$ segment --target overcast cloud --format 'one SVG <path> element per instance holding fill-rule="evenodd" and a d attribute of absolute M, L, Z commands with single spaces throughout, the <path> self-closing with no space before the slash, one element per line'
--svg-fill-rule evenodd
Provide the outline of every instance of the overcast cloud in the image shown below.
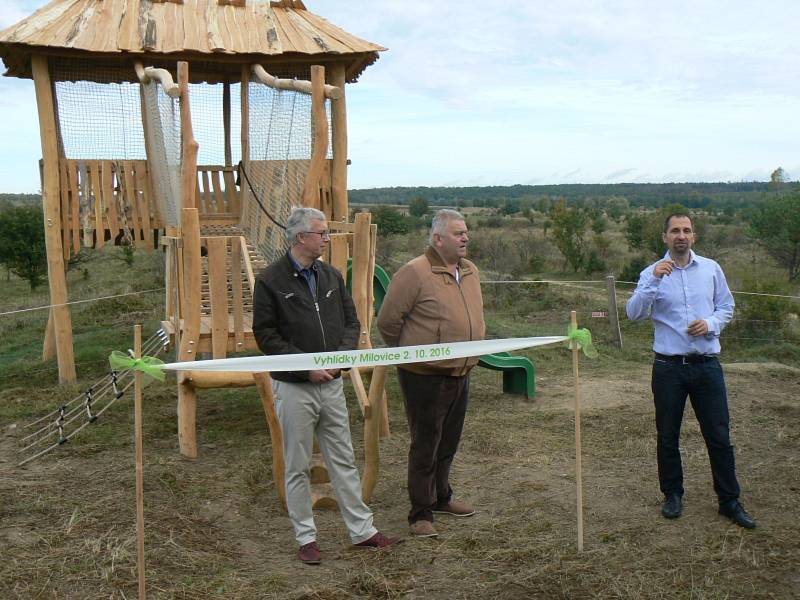
<path fill-rule="evenodd" d="M 713 181 L 764 180 L 779 165 L 793 178 L 800 176 L 798 105 L 800 98 L 800 37 L 796 33 L 800 3 L 785 1 L 702 0 L 661 2 L 614 0 L 511 1 L 305 0 L 309 9 L 352 33 L 390 48 L 347 92 L 350 139 L 350 187 L 405 185 L 489 185 L 526 183 Z M 0 169 L 4 191 L 38 190 L 39 139 L 32 83 L 4 78 L 0 83 Z M 3 0 L 0 27 L 6 27 L 46 3 L 42 0 Z"/>

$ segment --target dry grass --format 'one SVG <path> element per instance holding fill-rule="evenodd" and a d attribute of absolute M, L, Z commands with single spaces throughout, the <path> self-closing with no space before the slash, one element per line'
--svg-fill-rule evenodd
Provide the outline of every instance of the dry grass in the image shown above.
<path fill-rule="evenodd" d="M 717 517 L 703 441 L 690 415 L 683 435 L 687 491 L 685 516 L 671 523 L 660 517 L 646 364 L 589 367 L 585 379 L 587 407 L 583 420 L 585 517 L 585 552 L 577 553 L 573 467 L 573 422 L 568 407 L 571 379 L 542 360 L 538 401 L 531 403 L 500 394 L 497 373 L 476 371 L 466 432 L 454 471 L 454 487 L 481 510 L 473 519 L 436 521 L 441 534 L 436 540 L 410 540 L 386 553 L 351 551 L 338 512 L 319 512 L 318 521 L 324 564 L 315 569 L 298 564 L 290 524 L 279 507 L 271 480 L 268 435 L 254 390 L 203 394 L 199 411 L 201 454 L 199 461 L 183 460 L 177 452 L 173 387 L 150 385 L 145 394 L 145 477 L 147 574 L 150 597 L 205 599 L 252 598 L 331 599 L 460 598 L 782 599 L 800 597 L 800 538 L 797 534 L 800 411 L 796 370 L 729 368 L 732 415 L 744 500 L 759 521 L 759 528 L 748 533 Z M 134 489 L 131 406 L 128 401 L 74 443 L 23 470 L 13 466 L 16 433 L 6 429 L 0 441 L 0 595 L 4 598 L 132 598 L 136 596 Z M 372 504 L 378 526 L 389 532 L 404 532 L 407 507 L 404 485 L 407 433 L 392 379 L 392 437 L 382 442 L 382 471 Z M 48 390 L 28 390 L 24 413 L 50 408 L 52 399 Z M 7 418 L 21 390 L 0 392 Z M 354 444 L 361 446 L 360 419 L 353 418 Z"/>

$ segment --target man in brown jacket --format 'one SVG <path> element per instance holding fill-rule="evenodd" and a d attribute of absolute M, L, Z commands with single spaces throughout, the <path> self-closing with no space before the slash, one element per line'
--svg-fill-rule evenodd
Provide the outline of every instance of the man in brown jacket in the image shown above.
<path fill-rule="evenodd" d="M 388 346 L 402 346 L 480 340 L 484 337 L 485 329 L 480 281 L 477 267 L 465 257 L 469 237 L 464 218 L 458 211 L 444 209 L 434 215 L 430 235 L 430 244 L 425 253 L 403 266 L 394 276 L 378 317 L 378 328 Z M 454 500 L 449 481 L 450 468 L 461 437 L 468 399 L 470 370 L 478 363 L 478 357 L 398 365 L 398 377 L 404 399 L 411 440 L 408 464 L 408 486 L 411 508 L 408 518 L 412 535 L 432 538 L 438 534 L 433 526 L 434 512 L 464 518 L 476 512 L 466 503 Z"/>

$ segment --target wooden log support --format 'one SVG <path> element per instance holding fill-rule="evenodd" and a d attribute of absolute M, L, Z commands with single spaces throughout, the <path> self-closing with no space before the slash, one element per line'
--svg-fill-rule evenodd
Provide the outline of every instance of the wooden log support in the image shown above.
<path fill-rule="evenodd" d="M 325 108 L 324 85 L 324 67 L 314 64 L 311 68 L 312 98 L 312 121 L 313 147 L 311 160 L 303 190 L 302 196 L 304 207 L 320 208 L 319 186 L 329 146 L 327 114 Z"/>
<path fill-rule="evenodd" d="M 379 444 L 381 416 L 381 403 L 380 399 L 384 391 L 387 366 L 376 366 L 373 371 L 369 392 L 369 403 L 372 408 L 370 416 L 365 418 L 364 429 L 365 463 L 362 479 L 362 499 L 365 503 L 369 503 L 377 481 L 379 470 Z"/>
<path fill-rule="evenodd" d="M 271 379 L 268 373 L 253 373 L 252 376 L 255 381 L 262 403 L 270 434 L 272 454 L 273 478 L 277 493 L 283 507 L 286 508 L 285 482 L 285 462 L 283 450 L 283 440 L 282 431 L 276 413 L 272 388 Z"/>
<path fill-rule="evenodd" d="M 249 113 L 250 105 L 249 100 L 250 68 L 246 65 L 242 67 L 241 76 L 240 99 L 240 129 L 241 151 L 241 164 L 249 175 L 250 171 L 250 126 Z M 244 199 L 250 192 L 242 174 L 241 181 L 239 199 L 239 211 L 240 223 L 244 218 Z"/>
<path fill-rule="evenodd" d="M 355 217 L 355 229 L 353 245 L 351 284 L 352 295 L 361 327 L 358 345 L 358 349 L 371 348 L 371 344 L 369 336 L 371 308 L 369 304 L 369 290 L 373 283 L 368 275 L 370 260 L 370 223 L 371 215 L 367 213 L 358 213 Z"/>
<path fill-rule="evenodd" d="M 343 277 L 346 277 L 348 254 L 348 238 L 353 237 L 345 233 L 332 233 L 329 247 L 329 263 L 342 273 Z"/>
<path fill-rule="evenodd" d="M 184 325 L 178 355 L 178 361 L 194 361 L 199 340 L 201 315 L 200 311 L 201 301 L 201 247 L 198 210 L 193 208 L 183 208 L 182 213 L 182 221 L 183 253 L 185 285 L 184 289 L 185 301 L 181 303 L 184 311 L 183 318 Z M 178 372 L 178 430 L 180 453 L 192 459 L 197 457 L 196 417 L 197 395 L 185 372 Z"/>
<path fill-rule="evenodd" d="M 364 385 L 360 368 L 356 367 L 352 367 L 349 371 L 345 372 L 349 377 L 354 389 L 357 401 L 361 410 L 362 416 L 366 418 L 372 415 L 372 411 L 369 398 Z"/>
<path fill-rule="evenodd" d="M 255 64 L 251 66 L 250 71 L 257 81 L 274 89 L 297 91 L 312 95 L 314 90 L 313 75 L 311 81 L 288 79 L 280 79 L 271 75 L 259 64 Z M 332 99 L 340 99 L 343 95 L 343 88 L 337 86 L 324 84 L 324 77 L 322 90 L 323 98 Z M 312 65 L 312 72 L 315 67 Z"/>
<path fill-rule="evenodd" d="M 243 294 L 242 275 L 242 240 L 245 238 L 240 237 L 231 239 L 230 266 L 233 316 L 234 336 L 235 347 L 237 352 L 244 350 L 244 330 L 243 321 L 244 309 L 243 302 L 244 298 Z"/>
<path fill-rule="evenodd" d="M 332 151 L 333 156 L 331 168 L 332 210 L 330 221 L 347 221 L 349 217 L 349 208 L 347 190 L 347 157 L 348 151 L 345 82 L 345 65 L 338 63 L 331 66 L 329 70 L 331 83 L 342 90 L 341 96 L 331 101 L 332 141 Z"/>
<path fill-rule="evenodd" d="M 43 56 L 33 56 L 31 60 L 37 104 L 43 160 L 43 184 L 42 188 L 44 221 L 49 283 L 53 317 L 56 349 L 59 373 L 59 381 L 63 383 L 74 382 L 76 378 L 73 349 L 71 316 L 67 305 L 68 299 L 64 259 L 60 229 L 59 162 L 58 141 L 54 100 L 47 59 Z"/>
<path fill-rule="evenodd" d="M 226 357 L 228 337 L 228 306 L 227 237 L 213 237 L 206 240 L 208 267 L 208 280 L 210 296 L 211 313 L 212 353 L 214 359 L 221 359 Z"/>
<path fill-rule="evenodd" d="M 88 171 L 90 178 L 93 200 L 94 198 L 94 220 L 93 227 L 95 240 L 94 241 L 95 248 L 100 249 L 104 247 L 105 243 L 105 227 L 103 221 L 103 205 L 102 182 L 102 161 L 92 161 L 89 165 Z"/>
<path fill-rule="evenodd" d="M 617 305 L 617 299 L 615 285 L 615 278 L 612 274 L 605 277 L 608 297 L 608 308 L 609 322 L 612 335 L 616 344 L 621 348 L 623 344 Z"/>
<path fill-rule="evenodd" d="M 224 142 L 224 158 L 226 167 L 230 167 L 232 163 L 231 125 L 231 91 L 230 82 L 226 81 L 223 85 L 223 120 Z"/>
<path fill-rule="evenodd" d="M 181 182 L 182 208 L 193 208 L 197 206 L 195 199 L 197 164 L 199 146 L 193 135 L 188 85 L 189 79 L 188 63 L 181 60 L 178 64 L 178 80 L 180 103 L 181 136 L 182 140 L 181 173 Z"/>

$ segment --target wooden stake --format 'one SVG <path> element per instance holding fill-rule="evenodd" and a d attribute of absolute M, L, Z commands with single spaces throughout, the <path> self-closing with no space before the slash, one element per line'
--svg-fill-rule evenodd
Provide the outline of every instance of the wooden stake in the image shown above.
<path fill-rule="evenodd" d="M 145 585 L 144 525 L 143 478 L 142 424 L 142 372 L 135 369 L 134 374 L 135 395 L 135 458 L 136 480 L 136 509 L 137 531 L 137 555 L 139 600 L 146 600 Z M 135 358 L 141 358 L 141 325 L 134 325 L 134 352 Z"/>
<path fill-rule="evenodd" d="M 579 369 L 579 356 L 580 350 L 577 343 L 573 341 L 571 345 L 573 356 L 573 371 L 575 394 L 575 402 L 574 406 L 575 420 L 575 435 L 576 457 L 575 465 L 576 469 L 576 492 L 577 514 L 577 543 L 579 552 L 583 552 L 583 505 L 582 482 L 581 443 L 580 410 Z M 577 327 L 577 316 L 576 311 L 571 311 L 571 325 L 575 330 Z"/>

